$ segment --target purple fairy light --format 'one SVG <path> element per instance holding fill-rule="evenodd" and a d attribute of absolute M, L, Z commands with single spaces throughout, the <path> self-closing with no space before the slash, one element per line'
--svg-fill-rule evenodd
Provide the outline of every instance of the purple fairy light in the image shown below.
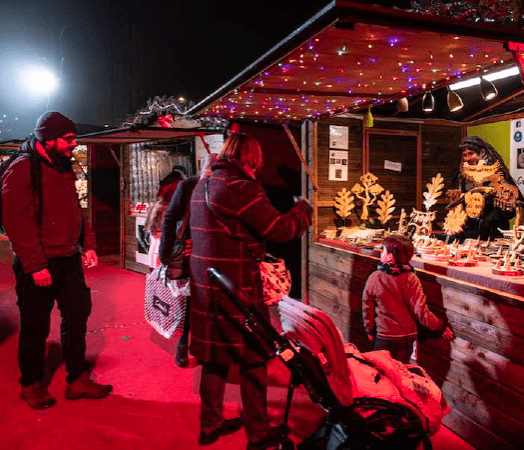
<path fill-rule="evenodd" d="M 392 47 L 399 43 L 400 42 L 400 38 L 396 37 L 390 37 L 392 38 L 388 38 L 387 40 L 390 46 Z"/>

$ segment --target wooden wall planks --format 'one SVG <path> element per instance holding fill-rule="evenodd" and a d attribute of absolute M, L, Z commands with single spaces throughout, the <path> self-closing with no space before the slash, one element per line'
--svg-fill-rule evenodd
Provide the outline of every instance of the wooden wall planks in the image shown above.
<path fill-rule="evenodd" d="M 319 187 L 318 202 L 329 206 L 316 206 L 316 236 L 327 228 L 344 225 L 342 220 L 335 214 L 335 209 L 330 204 L 342 188 L 349 190 L 359 181 L 365 166 L 380 179 L 377 181 L 397 199 L 396 208 L 393 214 L 395 218 L 388 225 L 394 228 L 402 207 L 409 215 L 411 208 L 423 202 L 422 195 L 431 179 L 439 173 L 443 176 L 445 185 L 444 190 L 452 188 L 452 181 L 460 161 L 460 154 L 458 147 L 462 137 L 461 127 L 395 122 L 375 121 L 375 126 L 368 130 L 368 149 L 363 149 L 364 131 L 361 120 L 346 118 L 334 118 L 318 122 L 317 152 L 315 166 Z M 329 125 L 348 126 L 348 181 L 328 181 L 329 161 Z M 437 213 L 437 222 L 443 222 L 446 213 L 445 209 L 446 203 L 444 193 L 433 208 Z M 346 226 L 360 226 L 360 208 L 357 200 L 357 206 L 347 222 Z M 384 160 L 402 163 L 402 173 L 384 169 Z M 420 154 L 417 154 L 417 137 L 420 141 Z M 373 216 L 376 204 L 370 209 Z"/>

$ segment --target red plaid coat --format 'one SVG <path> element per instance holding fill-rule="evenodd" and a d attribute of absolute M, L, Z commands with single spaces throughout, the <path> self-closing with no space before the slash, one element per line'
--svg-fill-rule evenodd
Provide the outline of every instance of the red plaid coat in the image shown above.
<path fill-rule="evenodd" d="M 208 267 L 215 267 L 230 279 L 236 286 L 244 291 L 257 307 L 268 317 L 268 310 L 262 301 L 262 285 L 255 256 L 265 254 L 264 241 L 283 242 L 299 237 L 311 225 L 311 207 L 304 201 L 297 203 L 288 213 L 282 214 L 271 206 L 260 183 L 251 178 L 235 165 L 225 160 L 219 160 L 212 167 L 213 171 L 208 183 L 210 200 L 213 212 L 209 210 L 205 200 L 206 180 L 199 181 L 194 190 L 191 202 L 190 223 L 193 244 L 190 265 L 191 291 L 191 354 L 201 360 L 230 365 L 242 361 L 253 363 L 261 361 L 261 357 L 246 344 L 246 338 L 237 325 L 244 322 L 244 315 L 238 311 L 227 297 L 218 287 L 212 284 L 207 272 Z M 215 218 L 220 219 L 238 239 L 233 238 Z"/>

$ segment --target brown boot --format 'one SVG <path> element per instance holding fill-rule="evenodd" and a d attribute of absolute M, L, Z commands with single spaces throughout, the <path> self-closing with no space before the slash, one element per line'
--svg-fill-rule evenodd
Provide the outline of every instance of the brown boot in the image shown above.
<path fill-rule="evenodd" d="M 111 393 L 113 388 L 112 385 L 99 384 L 92 380 L 90 372 L 84 372 L 75 380 L 67 385 L 65 393 L 65 398 L 71 400 L 83 398 L 96 399 L 103 398 L 107 396 Z"/>
<path fill-rule="evenodd" d="M 21 397 L 31 408 L 36 409 L 45 409 L 50 407 L 54 405 L 56 401 L 50 394 L 46 388 L 41 381 L 40 381 L 28 386 L 22 386 Z"/>

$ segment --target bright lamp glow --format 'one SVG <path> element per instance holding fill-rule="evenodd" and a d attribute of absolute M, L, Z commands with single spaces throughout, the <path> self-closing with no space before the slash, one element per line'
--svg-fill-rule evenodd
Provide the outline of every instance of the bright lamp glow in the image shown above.
<path fill-rule="evenodd" d="M 507 69 L 496 72 L 483 76 L 484 79 L 491 82 L 495 80 L 503 79 L 508 77 L 515 76 L 520 74 L 518 67 L 514 67 Z M 476 77 L 471 79 L 453 84 L 449 86 L 451 90 L 456 90 L 461 89 L 480 84 L 480 77 Z"/>
<path fill-rule="evenodd" d="M 59 83 L 57 78 L 50 70 L 43 68 L 29 68 L 22 71 L 21 76 L 21 80 L 25 89 L 35 94 L 44 94 L 48 95 L 55 91 L 58 87 Z"/>

